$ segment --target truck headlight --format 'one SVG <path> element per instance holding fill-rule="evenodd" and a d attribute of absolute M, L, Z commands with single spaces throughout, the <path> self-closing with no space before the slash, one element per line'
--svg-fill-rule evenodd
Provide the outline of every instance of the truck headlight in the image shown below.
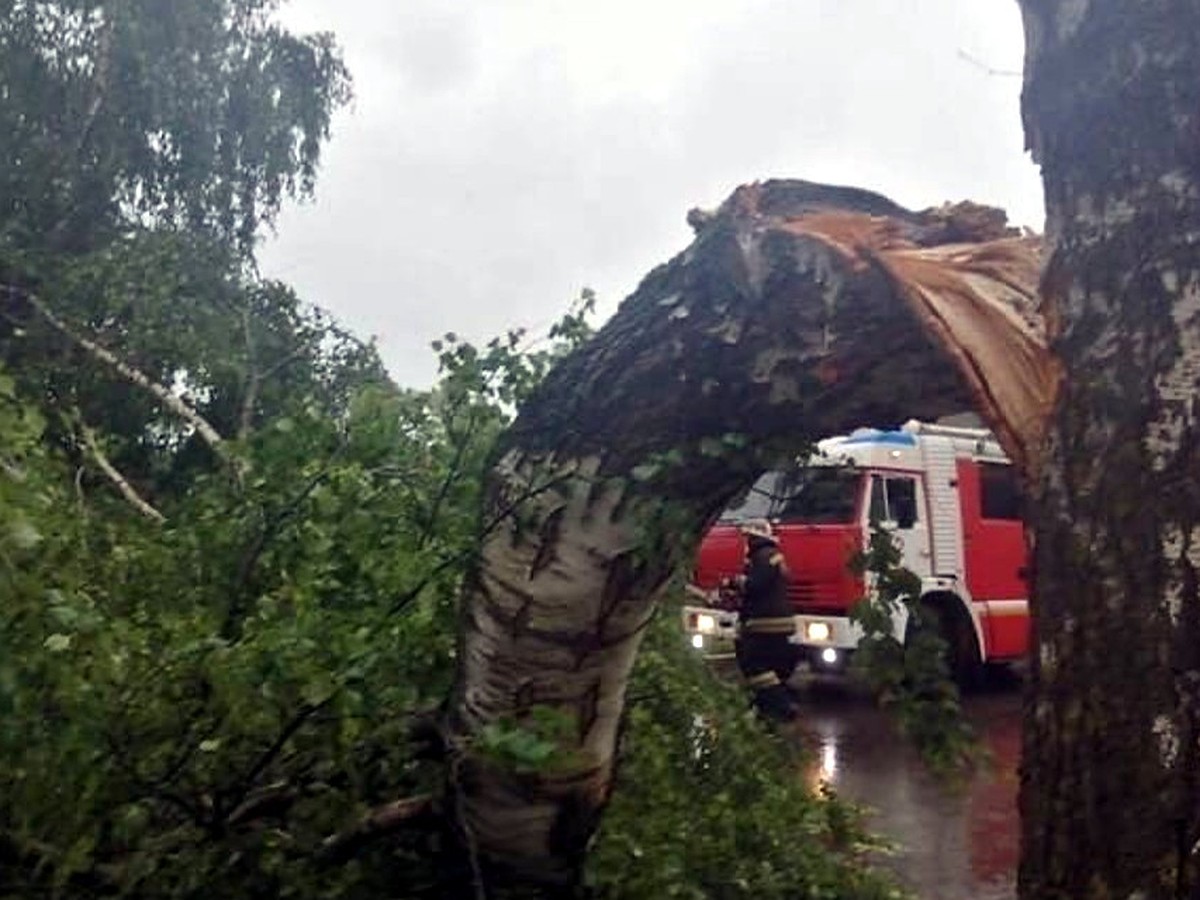
<path fill-rule="evenodd" d="M 716 631 L 716 620 L 714 616 L 706 614 L 700 614 L 697 619 L 696 626 L 697 630 L 703 634 L 708 634 Z"/>
<path fill-rule="evenodd" d="M 704 640 L 702 635 L 698 634 L 694 634 L 691 639 L 692 647 L 698 650 L 702 650 L 704 646 Z"/>
<path fill-rule="evenodd" d="M 806 625 L 805 633 L 808 640 L 815 642 L 824 642 L 829 640 L 831 636 L 831 629 L 828 623 L 822 622 L 811 622 Z"/>

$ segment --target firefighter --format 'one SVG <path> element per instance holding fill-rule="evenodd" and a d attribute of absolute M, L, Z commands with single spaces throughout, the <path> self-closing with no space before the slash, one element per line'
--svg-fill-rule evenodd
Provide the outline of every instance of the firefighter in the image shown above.
<path fill-rule="evenodd" d="M 754 705 L 764 717 L 790 722 L 796 718 L 797 710 L 786 683 L 796 667 L 797 652 L 790 639 L 795 629 L 795 622 L 786 591 L 788 575 L 783 556 L 779 549 L 770 523 L 764 520 L 747 520 L 738 527 L 746 541 L 746 564 L 741 586 L 741 601 L 739 613 L 739 633 L 735 646 L 737 663 L 748 685 L 754 691 Z"/>

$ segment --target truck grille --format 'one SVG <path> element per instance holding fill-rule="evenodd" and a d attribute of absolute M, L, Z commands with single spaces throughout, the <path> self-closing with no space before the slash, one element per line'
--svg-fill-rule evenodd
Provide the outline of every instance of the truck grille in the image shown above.
<path fill-rule="evenodd" d="M 847 606 L 839 595 L 839 584 L 797 579 L 793 579 L 788 586 L 788 597 L 794 607 L 799 611 L 811 614 L 830 614 L 845 615 Z"/>

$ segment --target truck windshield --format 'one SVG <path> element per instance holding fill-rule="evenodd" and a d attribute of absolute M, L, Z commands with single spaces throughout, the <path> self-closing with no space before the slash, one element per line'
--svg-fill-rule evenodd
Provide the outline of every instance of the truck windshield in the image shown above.
<path fill-rule="evenodd" d="M 782 475 L 777 486 L 777 492 L 781 498 L 773 517 L 783 522 L 795 522 L 811 524 L 844 524 L 853 523 L 862 480 L 861 473 L 851 468 L 823 466 L 800 469 Z"/>
<path fill-rule="evenodd" d="M 849 467 L 815 466 L 780 472 L 768 472 L 757 480 L 741 502 L 729 508 L 721 517 L 722 522 L 733 522 L 754 518 L 765 518 L 786 523 L 825 524 L 846 524 L 854 522 L 858 498 L 861 491 L 862 473 Z"/>
<path fill-rule="evenodd" d="M 769 472 L 762 475 L 753 485 L 742 499 L 731 506 L 721 515 L 719 522 L 730 523 L 753 519 L 763 519 L 770 518 L 773 504 L 775 500 L 775 487 L 782 473 L 776 472 Z"/>

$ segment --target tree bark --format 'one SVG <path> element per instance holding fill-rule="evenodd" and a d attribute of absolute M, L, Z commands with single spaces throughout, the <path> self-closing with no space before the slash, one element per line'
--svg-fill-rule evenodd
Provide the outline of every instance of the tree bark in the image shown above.
<path fill-rule="evenodd" d="M 1057 368 L 1045 350 L 1032 300 L 1038 271 L 1038 243 L 1004 228 L 1003 214 L 971 205 L 914 213 L 868 192 L 784 180 L 740 188 L 715 214 L 696 214 L 697 239 L 684 253 L 652 272 L 596 337 L 552 371 L 498 446 L 483 518 L 500 524 L 485 537 L 479 563 L 464 590 L 458 678 L 448 723 L 459 827 L 484 876 L 494 867 L 525 883 L 563 886 L 577 879 L 585 848 L 610 791 L 627 678 L 656 598 L 719 511 L 773 461 L 813 439 L 861 425 L 885 425 L 979 406 L 994 420 L 1010 451 L 1020 458 L 1041 441 L 1040 428 L 1057 388 Z M 544 707 L 558 715 L 553 761 L 532 773 L 487 750 L 486 726 L 542 728 Z"/>
<path fill-rule="evenodd" d="M 1034 660 L 1027 709 L 1021 792 L 1023 843 L 1018 892 L 1027 900 L 1200 897 L 1200 436 L 1196 400 L 1200 367 L 1200 9 L 1194 0 L 1021 0 L 1027 44 L 1023 109 L 1028 144 L 1042 167 L 1047 207 L 1048 259 L 1041 287 L 1053 345 L 1067 376 L 1048 431 L 1035 502 Z"/>

